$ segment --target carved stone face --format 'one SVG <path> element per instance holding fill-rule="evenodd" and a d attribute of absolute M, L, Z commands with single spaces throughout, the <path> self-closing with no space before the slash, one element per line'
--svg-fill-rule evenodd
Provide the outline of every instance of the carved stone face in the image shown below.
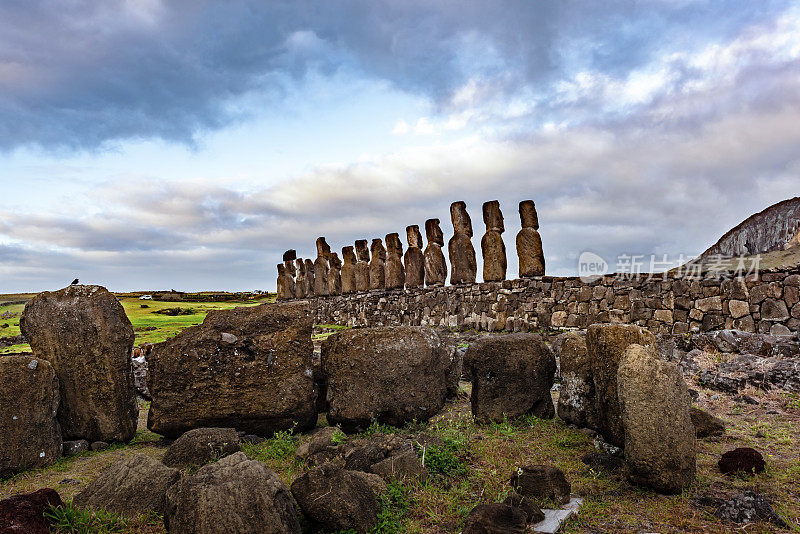
<path fill-rule="evenodd" d="M 465 202 L 461 201 L 458 201 L 451 204 L 450 210 L 451 214 L 451 218 L 455 233 L 464 233 L 471 237 L 473 236 L 472 226 L 470 217 L 467 211 Z"/>
<path fill-rule="evenodd" d="M 422 246 L 422 237 L 418 225 L 411 225 L 406 228 L 407 238 L 409 248 L 415 247 L 420 249 Z"/>
<path fill-rule="evenodd" d="M 356 240 L 355 243 L 356 252 L 358 261 L 370 262 L 370 257 L 369 250 L 367 244 L 367 240 Z"/>
<path fill-rule="evenodd" d="M 483 218 L 487 231 L 491 230 L 502 233 L 504 230 L 504 223 L 498 200 L 494 200 L 483 203 Z"/>
<path fill-rule="evenodd" d="M 356 257 L 353 246 L 347 246 L 342 248 L 342 255 L 344 264 L 350 264 L 352 265 L 356 263 Z"/>
<path fill-rule="evenodd" d="M 316 241 L 317 253 L 318 257 L 322 257 L 327 259 L 329 256 L 331 251 L 330 247 L 327 243 L 325 237 L 319 237 Z"/>
<path fill-rule="evenodd" d="M 341 268 L 342 263 L 338 256 L 339 255 L 335 252 L 331 252 L 328 260 L 331 267 L 337 269 Z"/>
<path fill-rule="evenodd" d="M 286 269 L 284 264 L 282 263 L 280 264 L 278 264 L 277 267 L 279 277 L 285 276 L 286 274 Z"/>
<path fill-rule="evenodd" d="M 301 275 L 305 275 L 306 270 L 304 261 L 302 259 L 298 258 L 297 260 L 296 258 L 296 264 L 297 270 Z"/>
<path fill-rule="evenodd" d="M 376 238 L 372 240 L 371 249 L 371 253 L 373 258 L 377 257 L 384 260 L 386 259 L 386 251 L 380 238 Z"/>
<path fill-rule="evenodd" d="M 402 255 L 403 250 L 403 246 L 401 241 L 400 241 L 398 233 L 392 233 L 386 235 L 386 244 L 388 252 L 389 252 L 395 255 Z"/>
<path fill-rule="evenodd" d="M 313 273 L 314 271 L 314 265 L 312 260 L 306 258 L 305 263 L 306 273 Z"/>
<path fill-rule="evenodd" d="M 426 236 L 428 243 L 434 243 L 440 246 L 444 245 L 443 233 L 440 227 L 440 223 L 439 219 L 429 219 L 425 222 Z"/>
<path fill-rule="evenodd" d="M 530 228 L 539 229 L 538 215 L 536 210 L 534 200 L 525 200 L 520 202 L 519 206 L 519 210 L 522 226 L 524 228 Z"/>

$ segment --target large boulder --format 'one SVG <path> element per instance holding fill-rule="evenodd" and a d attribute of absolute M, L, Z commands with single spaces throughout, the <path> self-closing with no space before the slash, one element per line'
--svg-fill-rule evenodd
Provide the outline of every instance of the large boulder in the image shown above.
<path fill-rule="evenodd" d="M 558 402 L 557 411 L 559 417 L 566 422 L 580 427 L 597 428 L 599 421 L 596 404 L 597 403 L 592 372 L 592 363 L 589 357 L 585 334 L 578 332 L 568 332 L 558 337 L 555 344 L 558 348 L 561 377 L 561 385 Z"/>
<path fill-rule="evenodd" d="M 112 442 L 126 442 L 134 437 L 137 425 L 138 409 L 130 358 L 134 339 L 133 328 L 123 308 L 114 295 L 99 285 L 73 285 L 58 291 L 40 293 L 27 303 L 20 321 L 21 330 L 30 344 L 34 355 L 51 363 L 59 380 L 61 400 L 58 415 L 64 438 Z"/>
<path fill-rule="evenodd" d="M 675 364 L 659 360 L 654 346 L 646 347 L 634 344 L 627 348 L 619 365 L 617 383 L 625 439 L 624 444 L 627 475 L 631 482 L 649 487 L 666 494 L 678 494 L 694 480 L 696 468 L 696 446 L 695 429 L 690 414 L 691 402 L 687 387 L 680 372 Z"/>
<path fill-rule="evenodd" d="M 553 384 L 556 366 L 555 357 L 540 336 L 536 334 L 519 333 L 499 336 L 484 337 L 470 344 L 465 357 L 465 364 L 472 379 L 471 407 L 473 416 L 478 423 L 499 422 L 506 417 L 510 418 L 530 414 L 543 418 L 553 418 L 555 411 L 550 391 Z"/>
<path fill-rule="evenodd" d="M 239 435 L 234 428 L 198 428 L 186 432 L 169 446 L 162 461 L 165 465 L 179 469 L 190 467 L 200 467 L 210 462 L 232 454 L 241 450 Z"/>
<path fill-rule="evenodd" d="M 434 330 L 424 327 L 377 327 L 341 331 L 329 337 L 322 345 L 322 371 L 328 385 L 327 396 L 329 402 L 328 421 L 331 425 L 340 425 L 346 431 L 364 430 L 374 421 L 399 426 L 414 420 L 423 422 L 435 415 L 443 408 L 447 394 L 450 358 L 439 336 Z"/>
<path fill-rule="evenodd" d="M 151 457 L 139 453 L 135 453 L 118 460 L 106 469 L 85 488 L 76 495 L 73 500 L 74 505 L 81 508 L 101 509 L 132 518 L 152 511 L 160 514 L 164 512 L 166 490 L 181 478 L 181 471 L 166 466 Z"/>
<path fill-rule="evenodd" d="M 274 534 L 299 534 L 301 530 L 298 520 L 296 504 L 289 489 L 278 476 L 261 462 L 250 460 L 242 451 L 199 469 L 196 474 L 183 478 L 167 490 L 164 517 L 165 526 L 171 534 L 249 534 L 253 533 Z"/>
<path fill-rule="evenodd" d="M 0 357 L 0 422 L 0 477 L 8 476 L 24 469 L 41 467 L 52 464 L 61 454 L 62 441 L 60 427 L 56 418 L 59 402 L 59 385 L 53 368 L 47 361 L 23 355 Z"/>
<path fill-rule="evenodd" d="M 328 463 L 311 470 L 294 481 L 291 486 L 292 493 L 306 516 L 317 526 L 329 531 L 353 530 L 359 533 L 368 533 L 376 525 L 381 506 L 375 489 L 381 487 L 382 481 L 375 475 L 357 471 L 347 470 L 333 463 Z"/>
<path fill-rule="evenodd" d="M 244 307 L 210 312 L 201 325 L 189 328 L 170 340 L 156 345 L 148 361 L 148 386 L 153 399 L 148 417 L 148 429 L 169 437 L 177 437 L 189 430 L 202 427 L 232 427 L 250 434 L 268 436 L 277 431 L 289 429 L 305 430 L 315 427 L 317 416 L 315 404 L 317 395 L 312 372 L 313 345 L 311 339 L 312 321 L 307 302 L 298 302 Z"/>
<path fill-rule="evenodd" d="M 656 338 L 646 329 L 635 325 L 615 324 L 594 324 L 587 329 L 587 342 L 588 354 L 592 367 L 592 374 L 597 402 L 598 428 L 606 441 L 615 446 L 620 447 L 624 446 L 624 434 L 621 411 L 617 389 L 617 372 L 621 358 L 629 345 L 636 344 L 656 347 Z"/>
<path fill-rule="evenodd" d="M 63 504 L 59 495 L 54 489 L 46 488 L 27 494 L 15 495 L 0 501 L 0 534 L 49 534 L 51 522 L 43 515 L 51 506 L 58 507 Z"/>

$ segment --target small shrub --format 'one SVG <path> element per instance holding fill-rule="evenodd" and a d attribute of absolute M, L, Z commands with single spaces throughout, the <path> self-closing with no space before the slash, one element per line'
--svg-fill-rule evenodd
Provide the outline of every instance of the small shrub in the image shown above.
<path fill-rule="evenodd" d="M 242 449 L 250 458 L 260 460 L 281 460 L 293 455 L 297 447 L 297 442 L 291 430 L 277 431 L 270 439 L 257 444 L 247 443 L 242 443 Z"/>
<path fill-rule="evenodd" d="M 113 513 L 101 510 L 81 509 L 73 507 L 70 501 L 59 507 L 52 507 L 43 515 L 52 521 L 51 530 L 61 534 L 102 534 L 120 532 L 124 531 L 128 526 L 129 521 Z"/>

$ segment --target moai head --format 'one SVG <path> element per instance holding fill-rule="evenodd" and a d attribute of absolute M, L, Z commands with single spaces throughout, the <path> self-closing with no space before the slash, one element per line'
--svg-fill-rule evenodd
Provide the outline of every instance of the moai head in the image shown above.
<path fill-rule="evenodd" d="M 439 219 L 428 219 L 425 223 L 426 237 L 428 242 L 437 244 L 440 246 L 444 245 L 443 233 L 440 227 L 440 223 Z"/>
<path fill-rule="evenodd" d="M 316 241 L 317 253 L 318 257 L 322 257 L 323 258 L 328 259 L 331 252 L 330 246 L 327 243 L 325 237 L 318 237 Z"/>
<path fill-rule="evenodd" d="M 309 275 L 313 276 L 314 270 L 314 264 L 312 260 L 310 259 L 306 259 L 305 262 L 305 270 L 307 275 Z"/>
<path fill-rule="evenodd" d="M 285 264 L 281 263 L 277 265 L 278 275 L 278 277 L 281 278 L 285 276 L 286 274 L 286 269 Z"/>
<path fill-rule="evenodd" d="M 358 261 L 369 262 L 370 260 L 370 255 L 367 240 L 355 240 L 355 247 Z"/>
<path fill-rule="evenodd" d="M 483 217 L 487 231 L 494 231 L 500 233 L 504 232 L 504 227 L 503 216 L 499 205 L 499 201 L 495 200 L 483 203 Z"/>
<path fill-rule="evenodd" d="M 422 237 L 418 225 L 411 225 L 406 228 L 407 238 L 409 248 L 422 248 Z"/>
<path fill-rule="evenodd" d="M 371 247 L 371 254 L 374 259 L 376 257 L 382 260 L 386 260 L 386 250 L 383 245 L 381 238 L 376 238 L 372 240 Z"/>
<path fill-rule="evenodd" d="M 306 271 L 305 264 L 303 260 L 304 259 L 298 258 L 296 260 L 296 264 L 297 272 L 301 275 L 305 275 Z"/>
<path fill-rule="evenodd" d="M 532 200 L 524 200 L 519 203 L 519 210 L 522 226 L 524 228 L 532 228 L 538 230 L 539 226 L 538 217 L 534 201 Z"/>
<path fill-rule="evenodd" d="M 284 261 L 285 269 L 286 267 L 286 272 L 292 277 L 296 276 L 296 271 L 294 262 L 292 261 Z"/>
<path fill-rule="evenodd" d="M 296 251 L 292 249 L 288 250 L 283 253 L 283 261 L 285 262 L 289 261 L 294 262 L 297 258 Z"/>
<path fill-rule="evenodd" d="M 342 248 L 343 263 L 353 265 L 356 263 L 356 258 L 353 246 L 347 246 Z"/>
<path fill-rule="evenodd" d="M 398 233 L 390 233 L 385 236 L 386 241 L 386 245 L 388 252 L 397 256 L 402 256 L 403 252 L 403 246 Z"/>
<path fill-rule="evenodd" d="M 473 236 L 472 226 L 470 217 L 467 211 L 465 202 L 461 201 L 458 201 L 451 204 L 450 210 L 452 223 L 454 228 L 454 233 L 464 233 L 471 237 Z"/>
<path fill-rule="evenodd" d="M 335 252 L 331 252 L 328 260 L 331 267 L 331 268 L 340 269 L 342 265 L 342 263 L 337 253 Z"/>

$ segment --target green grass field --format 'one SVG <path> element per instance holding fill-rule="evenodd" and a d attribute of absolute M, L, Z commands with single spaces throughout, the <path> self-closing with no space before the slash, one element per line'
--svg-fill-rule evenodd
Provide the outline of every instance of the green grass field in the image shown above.
<path fill-rule="evenodd" d="M 201 323 L 209 311 L 227 309 L 242 306 L 254 306 L 262 303 L 274 301 L 274 296 L 266 296 L 257 300 L 216 302 L 168 302 L 148 300 L 148 301 L 139 300 L 138 295 L 123 294 L 118 297 L 135 331 L 135 345 L 161 342 L 176 335 L 185 328 Z M 26 303 L 35 294 L 9 294 L 0 296 L 0 317 L 5 313 L 15 317 L 0 318 L 0 337 L 12 337 L 20 334 L 19 319 Z M 190 314 L 170 316 L 153 312 L 167 308 L 178 308 L 194 311 Z M 31 350 L 28 344 L 17 344 L 0 349 L 0 354 L 15 352 L 26 352 Z"/>

